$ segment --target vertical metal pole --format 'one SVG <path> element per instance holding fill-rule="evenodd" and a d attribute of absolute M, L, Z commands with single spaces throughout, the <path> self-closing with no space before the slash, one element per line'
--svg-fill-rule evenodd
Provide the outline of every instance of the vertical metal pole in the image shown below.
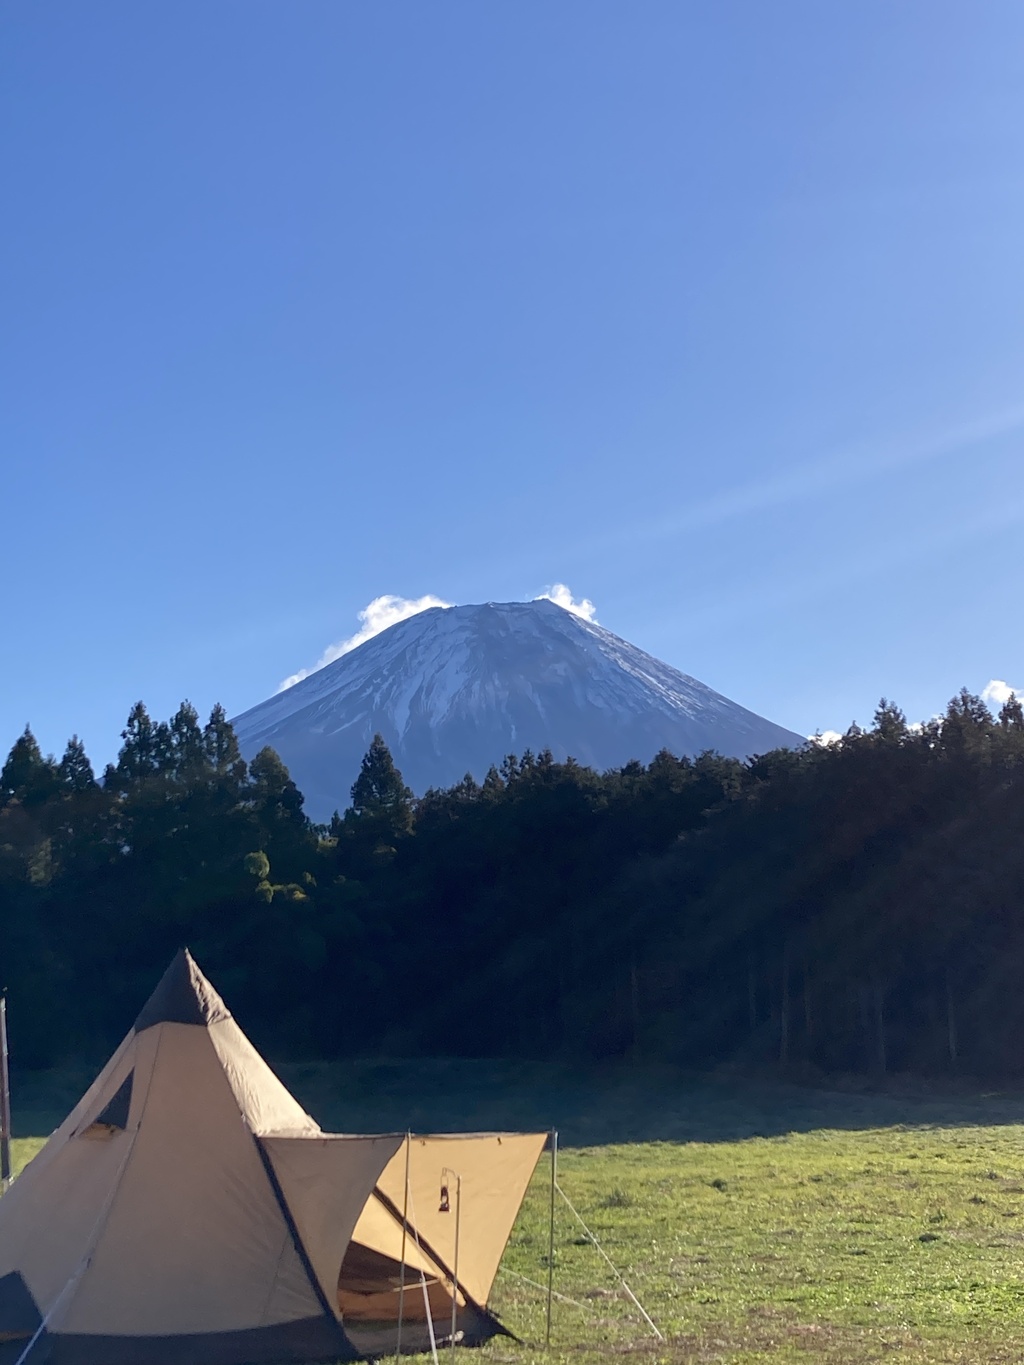
<path fill-rule="evenodd" d="M 408 1217 L 408 1209 L 410 1174 L 410 1160 L 411 1132 L 407 1129 L 403 1209 L 399 1299 L 395 1360 L 398 1361 L 401 1350 L 402 1333 L 404 1314 L 404 1303 Z"/>
<path fill-rule="evenodd" d="M 0 996 L 0 1186 L 6 1191 L 11 1179 L 11 1129 L 9 1067 L 6 1010 L 6 988 Z"/>
<path fill-rule="evenodd" d="M 456 1173 L 456 1187 L 455 1234 L 453 1268 L 453 1282 L 451 1345 L 451 1352 L 453 1364 L 455 1359 L 457 1324 L 458 1301 L 459 1242 L 460 1232 L 461 1197 L 461 1176 Z"/>
<path fill-rule="evenodd" d="M 546 1345 L 550 1348 L 551 1338 L 553 1287 L 555 1200 L 557 1173 L 557 1155 L 558 1137 L 557 1130 L 552 1129 L 550 1135 L 551 1164 L 550 1170 L 549 1238 L 547 1302 L 546 1311 Z"/>

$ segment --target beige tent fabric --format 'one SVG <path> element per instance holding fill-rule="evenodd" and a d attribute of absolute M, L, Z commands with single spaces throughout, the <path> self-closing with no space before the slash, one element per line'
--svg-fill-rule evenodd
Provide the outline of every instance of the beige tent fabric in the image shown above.
<path fill-rule="evenodd" d="M 321 1128 L 302 1108 L 246 1037 L 232 1017 L 208 1025 L 207 1030 L 241 1112 L 252 1131 L 258 1134 L 277 1133 L 320 1134 Z"/>
<path fill-rule="evenodd" d="M 411 1138 L 409 1218 L 424 1241 L 452 1270 L 454 1261 L 456 1180 L 448 1176 L 450 1212 L 439 1212 L 443 1169 L 447 1168 L 461 1176 L 459 1283 L 476 1303 L 485 1306 L 503 1252 L 527 1188 L 548 1136 L 544 1134 L 415 1135 Z M 400 1212 L 403 1206 L 405 1175 L 405 1146 L 389 1162 L 377 1185 Z M 374 1247 L 394 1256 L 393 1241 L 388 1247 Z"/>
<path fill-rule="evenodd" d="M 417 1250 L 415 1238 L 410 1232 L 403 1241 L 401 1221 L 373 1196 L 367 1200 L 354 1230 L 352 1241 L 377 1252 L 395 1262 L 402 1262 L 404 1245 L 404 1262 L 417 1273 L 422 1270 L 427 1277 L 443 1276 L 443 1271 L 428 1255 Z M 404 1172 L 404 1142 L 401 1151 Z M 397 1206 L 400 1216 L 402 1208 L 400 1199 Z"/>
<path fill-rule="evenodd" d="M 310 1261 L 327 1300 L 336 1308 L 339 1272 L 356 1223 L 384 1166 L 403 1142 L 403 1136 L 359 1137 L 324 1135 L 316 1137 L 268 1137 L 261 1139 Z"/>
<path fill-rule="evenodd" d="M 164 1335 L 238 1330 L 317 1316 L 322 1310 L 297 1253 L 254 1140 L 243 1120 L 207 1028 L 166 1022 L 146 1030 L 138 1039 L 140 1052 L 155 1047 L 155 1063 L 145 1103 L 145 1115 L 94 1254 L 60 1326 L 61 1332 L 109 1334 L 114 1323 L 118 1335 Z"/>

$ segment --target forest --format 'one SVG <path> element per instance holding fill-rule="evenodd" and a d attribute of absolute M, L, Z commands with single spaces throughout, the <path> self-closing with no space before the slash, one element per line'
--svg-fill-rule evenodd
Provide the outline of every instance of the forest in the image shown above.
<path fill-rule="evenodd" d="M 187 943 L 255 1042 L 276 1058 L 460 1056 L 663 1062 L 690 1067 L 772 1068 L 809 1078 L 840 1073 L 1021 1077 L 1024 1061 L 1024 707 L 1012 696 L 997 715 L 965 690 L 933 721 L 914 727 L 884 698 L 869 729 L 740 762 L 709 753 L 691 759 L 666 753 L 603 774 L 544 753 L 507 756 L 484 777 L 413 798 L 379 736 L 372 743 L 352 786 L 350 806 L 325 826 L 312 823 L 281 759 L 269 748 L 245 763 L 224 710 L 216 706 L 205 725 L 188 702 L 167 722 L 154 721 L 140 702 L 130 711 L 117 760 L 98 776 L 76 737 L 59 760 L 43 755 L 29 728 L 15 741 L 0 773 L 0 983 L 7 988 L 14 1064 L 29 1068 L 102 1057 L 125 1032 L 177 947 Z"/>

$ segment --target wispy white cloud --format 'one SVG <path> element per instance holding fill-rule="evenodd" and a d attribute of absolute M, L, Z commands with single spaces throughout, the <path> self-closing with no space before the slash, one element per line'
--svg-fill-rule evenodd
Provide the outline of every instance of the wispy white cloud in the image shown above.
<path fill-rule="evenodd" d="M 416 599 L 409 599 L 395 595 L 383 595 L 376 598 L 357 614 L 361 627 L 356 633 L 329 646 L 311 668 L 301 670 L 283 680 L 277 689 L 278 693 L 287 689 L 353 650 L 386 629 L 427 609 L 436 607 L 447 608 L 452 604 L 432 594 L 428 594 Z"/>
<path fill-rule="evenodd" d="M 807 737 L 810 742 L 820 747 L 828 747 L 839 742 L 844 738 L 840 732 L 830 729 L 816 733 Z"/>
<path fill-rule="evenodd" d="M 725 621 L 740 620 L 768 612 L 775 613 L 795 605 L 816 601 L 866 579 L 880 578 L 885 574 L 959 548 L 981 537 L 994 535 L 1024 523 L 1024 498 L 1006 498 L 972 516 L 963 515 L 955 523 L 937 527 L 927 526 L 920 534 L 894 538 L 880 547 L 873 542 L 809 575 L 802 566 L 785 577 L 765 578 L 755 582 L 747 581 L 703 593 L 698 604 L 687 605 L 685 620 L 691 631 L 709 623 L 720 629 Z"/>
<path fill-rule="evenodd" d="M 548 600 L 580 617 L 589 622 L 597 623 L 596 614 L 596 608 L 593 602 L 586 597 L 576 602 L 568 586 L 562 583 L 556 583 L 545 589 L 535 600 Z"/>
<path fill-rule="evenodd" d="M 720 492 L 650 519 L 618 525 L 610 534 L 582 541 L 573 546 L 573 554 L 605 552 L 611 546 L 675 538 L 689 531 L 701 531 L 729 521 L 763 513 L 801 501 L 834 497 L 841 490 L 906 469 L 931 464 L 1024 428 L 1024 406 L 1015 406 L 931 431 L 903 434 L 851 444 L 803 462 L 791 464 L 765 478 L 737 484 L 730 479 Z"/>
<path fill-rule="evenodd" d="M 985 702 L 1000 706 L 1008 701 L 1011 695 L 1022 697 L 1021 689 L 1014 688 L 1004 681 L 992 679 L 983 690 L 981 696 Z"/>

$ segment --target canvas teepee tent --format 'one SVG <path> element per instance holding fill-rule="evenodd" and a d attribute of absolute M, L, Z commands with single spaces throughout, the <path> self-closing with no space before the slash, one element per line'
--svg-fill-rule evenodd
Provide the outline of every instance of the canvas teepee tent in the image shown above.
<path fill-rule="evenodd" d="M 0 1360 L 52 1365 L 253 1365 L 358 1359 L 394 1336 L 395 1317 L 409 1315 L 406 1348 L 416 1345 L 416 1314 L 400 1284 L 418 1285 L 440 1329 L 456 1301 L 459 1332 L 480 1338 L 502 1329 L 485 1308 L 487 1293 L 533 1165 L 516 1135 L 414 1140 L 401 1135 L 356 1137 L 323 1134 L 252 1047 L 191 957 L 184 951 L 176 957 L 123 1043 L 74 1110 L 0 1201 Z M 412 1224 L 412 1204 L 429 1227 L 428 1186 L 451 1151 L 438 1143 L 467 1142 L 465 1168 L 481 1171 L 472 1216 L 467 1212 L 464 1270 L 453 1280 L 443 1235 L 431 1241 Z M 517 1152 L 514 1207 L 510 1189 L 497 1193 L 511 1171 L 501 1160 L 487 1161 L 506 1141 Z M 393 1313 L 396 1228 L 404 1257 L 397 1279 L 402 1308 Z"/>

